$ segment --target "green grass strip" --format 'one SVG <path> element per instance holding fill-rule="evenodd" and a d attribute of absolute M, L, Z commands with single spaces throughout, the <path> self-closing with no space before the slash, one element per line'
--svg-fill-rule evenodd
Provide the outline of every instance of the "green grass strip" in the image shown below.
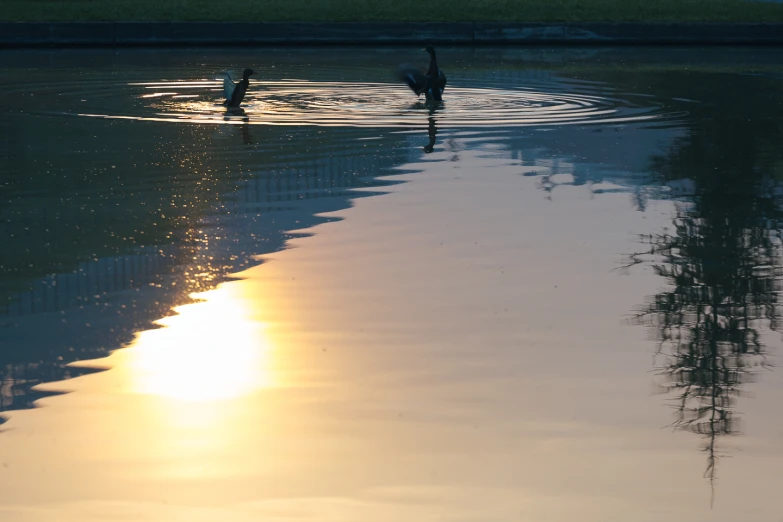
<path fill-rule="evenodd" d="M 226 0 L 0 0 L 0 21 L 231 21 L 264 22 L 469 22 L 495 21 L 544 22 L 783 22 L 783 4 L 743 0 Z"/>

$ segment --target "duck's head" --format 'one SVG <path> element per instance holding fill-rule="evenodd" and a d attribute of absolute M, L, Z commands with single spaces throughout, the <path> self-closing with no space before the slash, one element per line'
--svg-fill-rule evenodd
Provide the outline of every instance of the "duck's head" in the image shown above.
<path fill-rule="evenodd" d="M 247 68 L 243 70 L 243 78 L 246 79 L 251 75 L 255 74 L 254 73 L 253 69 Z"/>
<path fill-rule="evenodd" d="M 431 45 L 427 45 L 423 50 L 427 52 L 431 57 L 435 55 L 435 50 L 433 46 Z"/>

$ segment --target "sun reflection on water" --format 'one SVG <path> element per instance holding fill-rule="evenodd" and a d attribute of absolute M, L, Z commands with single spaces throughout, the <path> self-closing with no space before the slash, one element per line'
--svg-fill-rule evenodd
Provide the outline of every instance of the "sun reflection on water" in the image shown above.
<path fill-rule="evenodd" d="M 235 398 L 272 385 L 273 381 L 270 365 L 272 348 L 265 331 L 266 325 L 250 318 L 248 301 L 228 284 L 211 291 L 191 296 L 202 301 L 175 308 L 177 314 L 157 321 L 163 328 L 144 332 L 138 336 L 133 346 L 132 369 L 133 392 L 156 395 L 192 402 L 204 402 Z"/>

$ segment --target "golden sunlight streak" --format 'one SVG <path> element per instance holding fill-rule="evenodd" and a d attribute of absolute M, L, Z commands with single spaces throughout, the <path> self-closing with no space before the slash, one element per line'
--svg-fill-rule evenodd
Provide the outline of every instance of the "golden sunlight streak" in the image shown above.
<path fill-rule="evenodd" d="M 228 284 L 211 291 L 191 296 L 203 301 L 175 308 L 178 314 L 156 322 L 165 328 L 142 332 L 134 342 L 131 366 L 133 390 L 139 393 L 159 395 L 187 401 L 202 402 L 238 397 L 272 384 L 270 365 L 270 347 L 264 325 L 249 318 L 247 299 L 235 291 L 236 286 Z"/>

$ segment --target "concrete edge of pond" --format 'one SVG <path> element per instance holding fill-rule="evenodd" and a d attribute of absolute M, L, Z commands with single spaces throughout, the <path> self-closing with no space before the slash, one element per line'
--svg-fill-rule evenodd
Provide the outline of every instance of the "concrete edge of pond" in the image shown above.
<path fill-rule="evenodd" d="M 349 45 L 418 44 L 424 43 L 473 45 L 478 44 L 616 44 L 655 45 L 659 44 L 702 45 L 738 44 L 783 45 L 783 23 L 576 23 L 572 24 L 467 22 L 461 23 L 253 23 L 231 22 L 52 22 L 28 23 L 0 22 L 0 47 L 157 46 L 189 45 L 197 46 L 250 45 L 303 45 L 322 44 Z"/>

